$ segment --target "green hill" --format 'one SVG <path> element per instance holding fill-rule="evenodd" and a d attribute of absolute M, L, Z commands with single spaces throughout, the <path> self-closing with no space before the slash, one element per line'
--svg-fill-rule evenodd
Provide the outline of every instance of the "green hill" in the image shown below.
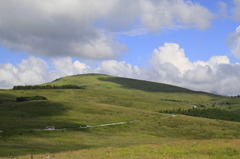
<path fill-rule="evenodd" d="M 113 88 L 118 89 L 122 88 L 123 89 L 131 89 L 140 90 L 148 92 L 189 92 L 187 93 L 193 92 L 193 91 L 179 87 L 158 83 L 134 79 L 117 77 L 105 75 L 97 74 L 86 74 L 84 75 L 79 75 L 66 77 L 58 79 L 48 84 L 53 85 L 67 85 L 71 84 L 79 86 L 84 86 L 90 88 L 107 89 L 111 88 L 112 90 Z"/>
<path fill-rule="evenodd" d="M 240 137 L 240 123 L 220 120 L 188 116 L 159 113 L 160 110 L 185 109 L 189 109 L 193 105 L 203 106 L 207 108 L 223 109 L 230 112 L 232 111 L 236 112 L 240 110 L 240 99 L 236 97 L 225 97 L 202 92 L 198 92 L 183 88 L 164 84 L 105 75 L 93 74 L 88 74 L 84 75 L 78 75 L 61 78 L 49 83 L 38 85 L 41 86 L 49 85 L 53 86 L 74 85 L 84 87 L 84 89 L 50 89 L 4 90 L 0 90 L 0 156 L 26 155 L 44 153 L 56 153 L 62 151 L 66 151 L 112 147 L 120 148 L 124 147 L 154 144 L 167 144 L 170 142 L 179 142 L 187 140 L 190 143 L 196 140 L 202 141 L 209 140 L 213 142 L 221 140 L 238 140 Z M 30 100 L 19 102 L 15 100 L 20 97 L 24 97 L 28 99 L 33 99 L 33 97 L 44 97 L 48 100 Z M 55 131 L 44 130 L 47 126 L 55 126 Z M 107 125 L 112 123 L 122 123 L 124 124 Z M 236 152 L 240 155 L 239 151 Z"/>

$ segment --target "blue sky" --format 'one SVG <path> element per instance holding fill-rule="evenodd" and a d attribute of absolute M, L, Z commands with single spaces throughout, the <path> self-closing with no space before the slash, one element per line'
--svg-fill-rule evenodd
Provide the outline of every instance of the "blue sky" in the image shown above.
<path fill-rule="evenodd" d="M 82 0 L 25 0 L 21 1 L 13 0 L 0 0 L 0 88 L 10 88 L 15 85 L 36 84 L 47 82 L 63 76 L 86 73 L 103 73 L 111 75 L 127 77 L 160 82 L 176 85 L 192 89 L 227 95 L 236 95 L 240 94 L 240 47 L 240 27 L 238 31 L 240 20 L 240 0 L 194 0 L 190 1 L 178 0 L 105 0 L 101 1 L 93 0 L 86 1 Z"/>

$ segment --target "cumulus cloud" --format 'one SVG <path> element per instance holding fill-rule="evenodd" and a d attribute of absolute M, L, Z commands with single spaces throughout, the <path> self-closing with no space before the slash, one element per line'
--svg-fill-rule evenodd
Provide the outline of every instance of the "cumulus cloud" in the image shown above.
<path fill-rule="evenodd" d="M 228 40 L 228 42 L 227 42 L 231 49 L 231 53 L 237 58 L 240 59 L 240 26 L 238 26 L 235 31 L 235 32 L 230 34 Z"/>
<path fill-rule="evenodd" d="M 0 83 L 2 88 L 8 88 L 13 86 L 14 85 L 20 85 L 39 84 L 45 82 L 52 78 L 54 78 L 54 74 L 48 74 L 47 69 L 48 69 L 48 65 L 47 64 L 44 60 L 34 57 L 30 57 L 29 59 L 22 60 L 22 61 L 19 65 L 15 66 L 11 64 L 1 64 L 0 67 L 0 75 L 1 73 Z"/>
<path fill-rule="evenodd" d="M 240 85 L 236 85 L 237 80 L 239 83 L 240 76 L 240 72 L 239 70 L 240 64 L 230 64 L 230 60 L 225 56 L 214 56 L 209 59 L 209 61 L 201 61 L 191 62 L 186 56 L 185 58 L 184 50 L 180 48 L 179 44 L 171 43 L 167 43 L 158 49 L 154 50 L 152 59 L 151 60 L 152 67 L 151 69 L 155 74 L 151 80 L 168 83 L 196 90 L 204 91 L 221 94 L 230 95 L 235 95 L 240 93 L 239 88 L 240 90 Z"/>
<path fill-rule="evenodd" d="M 203 29 L 209 26 L 212 15 L 206 8 L 197 3 L 181 0 L 161 0 L 157 1 L 153 0 L 100 0 L 73 0 L 69 1 L 65 0 L 20 0 L 0 0 L 0 44 L 10 49 L 24 51 L 35 55 L 52 56 L 71 56 L 84 58 L 105 59 L 113 58 L 126 51 L 127 45 L 120 43 L 112 32 L 127 32 L 141 28 L 145 28 L 144 30 L 158 31 L 164 28 L 173 27 L 177 25 L 181 25 L 189 27 L 195 27 Z M 138 34 L 140 30 L 136 30 L 133 34 Z"/>
<path fill-rule="evenodd" d="M 206 91 L 220 94 L 229 95 L 235 95 L 240 93 L 239 91 L 240 87 L 240 86 L 236 84 L 239 82 L 239 77 L 240 79 L 239 72 L 240 74 L 239 69 L 240 65 L 238 64 L 220 64 L 215 66 L 215 71 L 213 71 L 211 67 L 207 66 L 202 66 L 198 67 L 194 70 L 188 72 L 183 80 L 186 87 L 198 90 Z"/>
<path fill-rule="evenodd" d="M 190 62 L 188 58 L 186 58 L 184 53 L 184 49 L 180 48 L 180 47 L 178 44 L 174 43 L 165 43 L 163 47 L 159 47 L 159 49 L 155 49 L 153 52 L 153 56 L 151 60 L 151 64 L 155 67 L 160 71 L 164 64 L 165 65 L 172 65 L 172 67 L 177 68 L 180 74 L 182 74 L 188 70 L 192 69 L 193 67 L 192 63 Z"/>
<path fill-rule="evenodd" d="M 14 86 L 15 85 L 31 85 L 44 83 L 52 81 L 60 77 L 61 77 L 78 74 L 88 73 L 92 72 L 92 71 L 91 67 L 77 60 L 73 61 L 71 57 L 58 58 L 53 60 L 52 61 L 53 69 L 50 70 L 49 64 L 47 62 L 40 58 L 35 57 L 31 57 L 27 59 L 23 59 L 20 64 L 16 65 L 8 64 L 10 63 L 4 64 L 0 64 L 0 73 L 1 75 L 0 80 L 0 84 L 1 88 L 10 88 Z"/>
<path fill-rule="evenodd" d="M 132 65 L 127 63 L 124 61 L 119 62 L 115 60 L 106 60 L 108 61 L 103 61 L 100 65 L 95 71 L 95 72 L 100 73 L 114 75 L 124 77 L 128 77 L 135 78 L 140 76 L 141 72 L 141 70 L 136 66 L 132 66 Z"/>
<path fill-rule="evenodd" d="M 86 63 L 81 63 L 81 62 L 77 60 L 75 61 L 73 61 L 71 57 L 67 57 L 65 58 L 61 58 L 55 59 L 53 60 L 53 64 L 55 68 L 56 72 L 58 72 L 58 76 L 66 76 L 70 75 L 81 74 L 88 73 L 92 71 L 91 67 L 85 64 Z"/>

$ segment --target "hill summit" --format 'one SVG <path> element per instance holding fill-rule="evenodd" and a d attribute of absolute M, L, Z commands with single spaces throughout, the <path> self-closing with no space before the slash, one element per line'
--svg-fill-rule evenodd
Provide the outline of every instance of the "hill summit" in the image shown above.
<path fill-rule="evenodd" d="M 183 92 L 187 93 L 194 92 L 194 91 L 188 89 L 175 86 L 161 83 L 147 81 L 128 78 L 119 77 L 101 74 L 83 74 L 81 75 L 77 75 L 69 76 L 57 79 L 52 82 L 48 83 L 45 84 L 48 85 L 57 85 L 55 86 L 64 85 L 72 85 L 83 86 L 87 88 L 98 89 L 133 89 L 140 90 L 148 92 Z"/>

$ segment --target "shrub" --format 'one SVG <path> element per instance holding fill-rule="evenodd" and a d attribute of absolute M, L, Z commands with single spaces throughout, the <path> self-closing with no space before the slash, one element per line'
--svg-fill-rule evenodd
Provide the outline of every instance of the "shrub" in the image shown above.
<path fill-rule="evenodd" d="M 208 118 L 215 119 L 225 120 L 232 121 L 236 121 L 240 122 L 240 113 L 238 112 L 229 111 L 221 109 L 211 108 L 203 109 L 200 108 L 196 109 L 182 109 L 164 110 L 158 112 L 162 113 L 177 114 L 182 114 L 192 116 Z"/>
<path fill-rule="evenodd" d="M 47 100 L 47 98 L 43 96 L 32 96 L 30 97 L 17 97 L 16 100 L 17 102 L 21 102 L 35 100 Z"/>

